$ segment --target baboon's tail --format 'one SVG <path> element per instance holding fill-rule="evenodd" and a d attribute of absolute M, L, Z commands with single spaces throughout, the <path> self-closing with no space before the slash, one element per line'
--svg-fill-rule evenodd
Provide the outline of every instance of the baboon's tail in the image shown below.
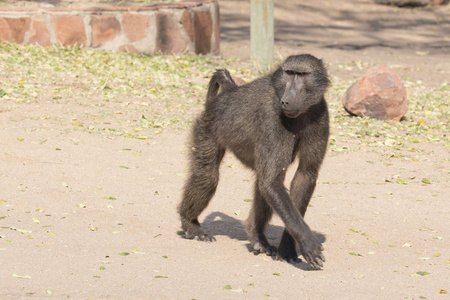
<path fill-rule="evenodd" d="M 218 69 L 213 75 L 209 83 L 209 86 L 207 94 L 207 101 L 209 101 L 217 96 L 220 87 L 222 93 L 223 92 L 232 89 L 237 87 L 237 86 L 233 79 L 228 70 L 224 69 Z"/>

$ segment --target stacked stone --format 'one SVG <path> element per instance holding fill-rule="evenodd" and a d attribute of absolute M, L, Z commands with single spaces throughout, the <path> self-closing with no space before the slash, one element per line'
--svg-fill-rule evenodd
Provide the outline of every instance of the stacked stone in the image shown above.
<path fill-rule="evenodd" d="M 188 51 L 200 54 L 209 54 L 218 55 L 220 50 L 219 5 L 217 0 L 200 0 L 198 1 L 187 1 L 168 4 L 160 4 L 143 7 L 112 7 L 83 9 L 41 8 L 30 9 L 24 8 L 0 8 L 0 41 L 10 41 L 18 43 L 24 43 L 37 44 L 45 47 L 53 44 L 76 45 L 83 47 L 133 52 L 138 53 L 154 53 L 160 51 L 164 53 L 177 53 Z"/>

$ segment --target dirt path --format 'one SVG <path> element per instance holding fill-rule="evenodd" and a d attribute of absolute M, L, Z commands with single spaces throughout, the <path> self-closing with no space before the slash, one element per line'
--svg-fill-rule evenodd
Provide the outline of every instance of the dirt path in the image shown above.
<path fill-rule="evenodd" d="M 403 77 L 407 76 L 413 80 L 420 80 L 431 85 L 439 85 L 450 78 L 450 20 L 450 6 L 424 8 L 420 9 L 400 9 L 395 7 L 376 5 L 369 0 L 315 1 L 295 1 L 281 0 L 275 2 L 274 16 L 275 20 L 275 55 L 281 57 L 299 53 L 311 53 L 326 60 L 330 67 L 331 74 L 343 79 L 355 79 L 365 71 L 357 67 L 357 63 L 363 61 L 369 65 L 386 64 L 394 67 Z M 239 57 L 248 61 L 250 55 L 250 20 L 249 16 L 250 6 L 248 1 L 221 1 L 221 26 L 222 30 L 221 49 L 223 55 Z"/>
<path fill-rule="evenodd" d="M 306 264 L 291 265 L 275 261 L 265 255 L 251 255 L 242 222 L 246 219 L 251 203 L 253 175 L 231 156 L 226 156 L 221 168 L 221 180 L 216 196 L 201 218 L 205 229 L 216 236 L 218 242 L 209 244 L 181 239 L 177 234 L 180 229 L 176 208 L 186 174 L 186 131 L 179 133 L 169 131 L 148 140 L 131 139 L 58 129 L 58 125 L 42 127 L 39 118 L 17 123 L 10 121 L 22 118 L 20 110 L 6 111 L 0 117 L 0 225 L 0 299 L 50 298 L 63 299 L 388 299 L 447 299 L 450 295 L 440 294 L 440 290 L 450 291 L 450 210 L 449 148 L 437 143 L 422 142 L 412 150 L 398 150 L 394 156 L 375 147 L 355 147 L 350 140 L 346 146 L 354 150 L 347 152 L 328 152 L 306 220 L 312 229 L 326 237 L 325 248 L 326 263 L 323 271 L 307 271 Z M 420 80 L 433 87 L 450 80 L 449 9 L 401 10 L 373 5 L 366 1 L 317 1 L 276 1 L 276 45 L 281 56 L 301 52 L 310 52 L 327 60 L 331 75 L 337 80 L 348 81 L 361 75 L 370 64 L 388 63 L 413 82 Z M 222 53 L 226 56 L 238 56 L 245 61 L 248 57 L 248 4 L 243 1 L 222 1 Z M 278 243 L 283 229 L 281 221 L 275 217 L 268 229 L 268 236 L 274 244 Z M 426 177 L 432 184 L 421 182 Z M 400 178 L 408 184 L 396 183 Z"/>
<path fill-rule="evenodd" d="M 179 229 L 176 207 L 185 175 L 184 135 L 166 134 L 149 143 L 121 138 L 114 140 L 76 133 L 50 139 L 44 144 L 39 144 L 40 134 L 24 129 L 3 129 L 2 148 L 12 159 L 2 161 L 2 199 L 2 212 L 10 216 L 0 224 L 16 229 L 2 230 L 2 270 L 0 278 L 3 283 L 2 298 L 17 299 L 28 293 L 40 299 L 51 293 L 60 298 L 68 296 L 75 299 L 194 299 L 228 298 L 261 299 L 265 294 L 275 299 L 357 299 L 399 299 L 424 297 L 437 300 L 439 288 L 448 290 L 449 255 L 448 168 L 448 151 L 426 147 L 417 162 L 385 157 L 362 150 L 349 154 L 328 154 L 306 219 L 311 227 L 326 236 L 325 251 L 327 262 L 323 271 L 307 271 L 304 263 L 294 266 L 274 261 L 264 255 L 254 256 L 248 250 L 248 242 L 241 222 L 246 218 L 251 204 L 243 200 L 251 198 L 252 175 L 230 156 L 225 159 L 217 195 L 202 217 L 204 226 L 217 237 L 217 243 L 207 244 L 181 239 L 176 233 Z M 268 237 L 277 244 L 282 231 L 282 224 L 276 217 L 268 229 Z M 393 176 L 416 179 L 405 185 L 384 182 Z M 434 183 L 426 186 L 419 180 L 427 177 Z M 16 136 L 20 134 L 25 140 L 19 143 Z M 416 272 L 431 273 L 420 277 Z"/>

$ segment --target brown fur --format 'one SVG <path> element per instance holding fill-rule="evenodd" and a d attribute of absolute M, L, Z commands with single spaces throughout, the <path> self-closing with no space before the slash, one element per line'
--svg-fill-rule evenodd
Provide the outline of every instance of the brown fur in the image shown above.
<path fill-rule="evenodd" d="M 303 218 L 315 187 L 319 169 L 325 154 L 329 135 L 329 122 L 327 105 L 324 98 L 324 94 L 329 84 L 327 73 L 322 61 L 310 55 L 290 56 L 274 73 L 238 87 L 227 70 L 217 70 L 210 81 L 205 108 L 194 124 L 191 143 L 190 164 L 190 174 L 184 186 L 183 198 L 179 207 L 182 226 L 186 238 L 213 241 L 215 238 L 203 232 L 198 221 L 198 217 L 208 204 L 215 193 L 219 178 L 219 166 L 226 150 L 233 152 L 246 166 L 256 171 L 256 178 L 253 206 L 246 224 L 249 238 L 255 251 L 275 255 L 281 260 L 297 263 L 298 259 L 295 244 L 299 244 L 301 254 L 312 267 L 320 268 L 324 260 L 321 243 L 316 240 Z M 274 211 L 279 215 L 286 226 L 278 250 L 268 243 L 264 230 Z M 298 154 L 300 161 L 291 185 L 289 194 L 284 185 L 285 171 Z"/>

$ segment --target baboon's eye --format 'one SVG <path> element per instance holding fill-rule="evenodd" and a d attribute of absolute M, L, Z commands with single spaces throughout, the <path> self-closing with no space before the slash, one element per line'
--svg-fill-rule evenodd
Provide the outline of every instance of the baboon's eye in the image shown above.
<path fill-rule="evenodd" d="M 309 74 L 308 72 L 297 72 L 289 70 L 288 70 L 286 71 L 285 71 L 287 75 L 291 75 L 289 76 L 294 75 L 305 76 Z"/>

